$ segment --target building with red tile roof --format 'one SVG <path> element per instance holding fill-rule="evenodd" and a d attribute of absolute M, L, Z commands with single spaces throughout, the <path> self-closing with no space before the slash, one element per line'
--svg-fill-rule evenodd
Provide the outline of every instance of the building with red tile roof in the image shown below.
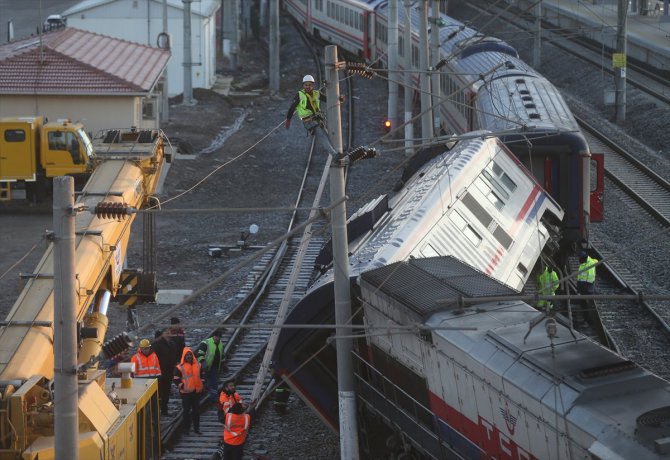
<path fill-rule="evenodd" d="M 43 115 L 51 119 L 68 118 L 74 120 L 83 120 L 87 130 L 95 134 L 99 129 L 135 126 L 142 128 L 157 128 L 159 121 L 160 82 L 170 59 L 170 51 L 106 36 L 70 27 L 66 27 L 40 35 L 0 45 L 0 116 L 22 116 Z"/>

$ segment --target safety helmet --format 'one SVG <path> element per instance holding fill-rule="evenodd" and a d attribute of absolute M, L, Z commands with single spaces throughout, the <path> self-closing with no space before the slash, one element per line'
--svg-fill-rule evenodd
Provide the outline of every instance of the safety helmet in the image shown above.
<path fill-rule="evenodd" d="M 139 347 L 142 348 L 149 347 L 151 346 L 151 342 L 147 339 L 142 339 L 139 344 Z"/>
<path fill-rule="evenodd" d="M 313 77 L 314 76 L 309 75 L 305 75 L 303 78 L 302 82 L 304 83 L 306 82 L 310 82 L 314 83 L 315 81 Z"/>

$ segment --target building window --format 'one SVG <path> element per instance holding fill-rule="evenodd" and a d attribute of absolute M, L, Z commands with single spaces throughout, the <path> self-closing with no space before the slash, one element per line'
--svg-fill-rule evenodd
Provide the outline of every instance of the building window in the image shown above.
<path fill-rule="evenodd" d="M 142 120 L 156 120 L 156 109 L 157 105 L 155 99 L 143 99 L 142 106 Z"/>

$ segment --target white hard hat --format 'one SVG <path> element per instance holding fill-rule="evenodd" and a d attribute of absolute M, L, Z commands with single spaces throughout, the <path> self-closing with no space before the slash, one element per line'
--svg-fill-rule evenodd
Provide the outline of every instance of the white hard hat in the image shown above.
<path fill-rule="evenodd" d="M 310 75 L 305 75 L 303 78 L 302 82 L 315 82 L 314 78 Z"/>

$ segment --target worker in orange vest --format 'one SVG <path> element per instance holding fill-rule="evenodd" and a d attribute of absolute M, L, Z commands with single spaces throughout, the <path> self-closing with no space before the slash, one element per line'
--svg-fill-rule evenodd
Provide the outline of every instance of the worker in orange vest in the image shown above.
<path fill-rule="evenodd" d="M 246 413 L 243 403 L 235 403 L 228 412 L 225 417 L 223 436 L 223 460 L 242 460 L 243 456 L 243 451 L 244 445 L 251 422 L 251 418 L 250 414 Z"/>
<path fill-rule="evenodd" d="M 234 380 L 227 380 L 224 385 L 219 395 L 219 409 L 224 415 L 228 412 L 235 403 L 243 403 L 242 397 L 235 391 L 236 387 Z M 224 423 L 223 416 L 221 422 Z"/>
<path fill-rule="evenodd" d="M 174 382 L 178 387 L 182 399 L 183 415 L 183 424 L 182 428 L 185 433 L 189 433 L 192 421 L 195 434 L 201 434 L 200 429 L 199 406 L 200 397 L 203 390 L 203 385 L 200 365 L 189 347 L 184 347 L 181 362 L 176 367 L 174 373 Z"/>
<path fill-rule="evenodd" d="M 160 378 L 161 372 L 159 361 L 156 353 L 152 351 L 150 342 L 147 338 L 140 341 L 138 352 L 131 358 L 131 361 L 135 366 L 134 376 L 138 378 Z"/>

